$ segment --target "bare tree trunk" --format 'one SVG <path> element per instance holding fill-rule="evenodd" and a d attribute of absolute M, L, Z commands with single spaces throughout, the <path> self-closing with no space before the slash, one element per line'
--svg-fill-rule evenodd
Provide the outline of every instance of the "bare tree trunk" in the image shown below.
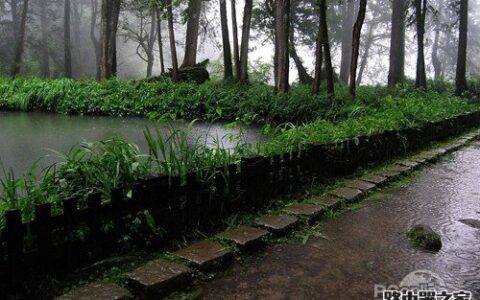
<path fill-rule="evenodd" d="M 319 35 L 317 38 L 316 62 L 315 71 L 315 77 L 313 87 L 313 93 L 318 95 L 321 79 L 322 56 L 324 55 L 325 59 L 325 70 L 327 86 L 327 92 L 330 98 L 334 96 L 334 80 L 333 69 L 331 59 L 330 47 L 328 33 L 327 14 L 326 16 L 327 9 L 326 0 L 320 0 L 319 7 Z"/>
<path fill-rule="evenodd" d="M 357 70 L 359 53 L 361 32 L 365 18 L 367 2 L 367 0 L 360 0 L 360 5 L 358 14 L 357 19 L 354 26 L 352 38 L 352 55 L 350 73 L 350 84 L 349 91 L 351 96 L 355 98 L 356 92 L 356 74 Z"/>
<path fill-rule="evenodd" d="M 296 50 L 295 43 L 296 45 L 295 36 L 295 25 L 297 22 L 297 17 L 295 13 L 297 7 L 300 2 L 296 0 L 292 0 L 294 1 L 290 3 L 290 16 L 289 39 L 289 45 L 290 55 L 294 62 L 297 70 L 298 71 L 299 81 L 302 84 L 312 84 L 313 79 L 308 72 L 304 66 L 302 60 L 299 56 Z"/>
<path fill-rule="evenodd" d="M 49 26 L 47 17 L 46 6 L 46 1 L 42 0 L 40 8 L 40 16 L 41 38 L 42 39 L 41 46 L 41 67 L 40 65 L 41 76 L 44 78 L 50 78 L 50 59 L 49 54 L 48 31 L 48 26 Z"/>
<path fill-rule="evenodd" d="M 91 0 L 91 13 L 90 34 L 90 38 L 94 47 L 95 58 L 96 62 L 96 79 L 100 81 L 101 71 L 101 50 L 100 43 L 97 38 L 95 34 L 98 15 L 98 0 Z"/>
<path fill-rule="evenodd" d="M 458 54 L 457 58 L 456 81 L 456 95 L 458 96 L 462 95 L 465 91 L 467 87 L 466 74 L 467 46 L 467 42 L 468 24 L 468 0 L 460 0 L 460 12 L 459 39 Z"/>
<path fill-rule="evenodd" d="M 154 47 L 156 35 L 156 15 L 155 10 L 151 9 L 151 24 L 150 29 L 149 38 L 147 42 L 147 77 L 151 77 L 152 75 L 153 67 L 155 59 L 154 52 Z"/>
<path fill-rule="evenodd" d="M 322 79 L 323 52 L 322 49 L 323 45 L 322 32 L 323 31 L 322 27 L 323 25 L 321 21 L 319 21 L 319 26 L 316 40 L 315 65 L 314 77 L 312 85 L 312 92 L 314 95 L 318 95 L 320 91 L 320 86 Z M 319 9 L 321 12 L 322 8 L 321 5 L 320 5 Z"/>
<path fill-rule="evenodd" d="M 26 25 L 28 10 L 29 0 L 24 0 L 21 18 L 17 35 L 16 45 L 14 55 L 14 59 L 12 67 L 11 76 L 16 77 L 20 73 L 24 51 L 25 38 L 26 30 Z"/>
<path fill-rule="evenodd" d="M 290 13 L 290 0 L 275 0 L 275 22 L 276 48 L 277 74 L 274 75 L 277 77 L 275 89 L 284 93 L 288 92 L 289 86 L 289 31 L 290 19 L 289 21 Z"/>
<path fill-rule="evenodd" d="M 183 62 L 181 67 L 185 67 L 192 66 L 196 64 L 197 49 L 198 43 L 198 37 L 200 16 L 202 5 L 202 0 L 190 0 L 189 2 L 187 18 L 187 24 L 185 46 L 185 54 Z"/>
<path fill-rule="evenodd" d="M 416 28 L 417 26 L 417 39 L 418 49 L 417 58 L 416 81 L 416 88 L 422 88 L 426 89 L 427 85 L 426 78 L 425 62 L 424 51 L 424 45 L 425 23 L 425 19 L 427 8 L 427 0 L 415 0 Z"/>
<path fill-rule="evenodd" d="M 82 21 L 82 17 L 79 10 L 79 5 L 82 5 L 80 1 L 73 1 L 72 4 L 72 29 L 74 45 L 72 50 L 74 54 L 72 60 L 72 65 L 74 66 L 72 72 L 72 76 L 76 77 L 84 74 L 84 67 L 83 63 L 85 59 L 83 50 L 81 43 L 81 35 Z"/>
<path fill-rule="evenodd" d="M 72 78 L 72 65 L 71 44 L 71 33 L 70 35 L 71 29 L 70 18 L 71 4 L 70 0 L 65 0 L 64 7 L 64 67 L 65 77 L 70 78 Z"/>
<path fill-rule="evenodd" d="M 369 27 L 368 34 L 365 44 L 361 62 L 360 67 L 357 78 L 357 85 L 361 84 L 363 79 L 363 75 L 368 61 L 370 50 L 373 40 L 373 30 L 375 26 L 375 24 L 371 24 Z"/>
<path fill-rule="evenodd" d="M 439 39 L 440 32 L 439 29 L 436 29 L 435 32 L 434 42 L 432 46 L 432 63 L 434 70 L 434 78 L 435 80 L 439 80 L 441 76 L 442 68 L 442 63 L 438 57 Z"/>
<path fill-rule="evenodd" d="M 253 0 L 245 0 L 245 4 L 243 17 L 242 36 L 240 54 L 240 72 L 239 81 L 244 83 L 248 82 L 248 59 L 249 45 L 250 33 L 251 21 L 253 5 Z"/>
<path fill-rule="evenodd" d="M 404 82 L 405 77 L 404 73 L 405 57 L 405 37 L 406 15 L 407 8 L 405 0 L 393 0 L 392 13 L 392 22 L 390 54 L 390 65 L 388 79 L 388 86 L 391 87 Z"/>
<path fill-rule="evenodd" d="M 232 58 L 229 38 L 228 21 L 227 17 L 227 13 L 226 0 L 219 0 L 220 4 L 220 14 L 221 20 L 222 40 L 223 47 L 224 67 L 224 80 L 232 80 L 233 76 Z"/>
<path fill-rule="evenodd" d="M 102 14 L 101 49 L 101 80 L 106 80 L 116 76 L 117 72 L 116 45 L 116 38 L 118 27 L 119 16 L 120 12 L 121 0 L 102 0 Z"/>
<path fill-rule="evenodd" d="M 162 75 L 166 72 L 165 71 L 164 59 L 163 50 L 162 31 L 161 26 L 162 15 L 161 8 L 157 8 L 156 12 L 157 14 L 157 33 L 159 50 L 159 54 L 161 71 L 161 75 Z"/>
<path fill-rule="evenodd" d="M 352 36 L 350 33 L 353 27 L 355 7 L 355 4 L 353 0 L 345 0 L 342 7 L 342 43 L 340 75 L 340 80 L 345 83 L 348 83 L 349 77 L 349 69 L 351 62 L 351 54 Z"/>
<path fill-rule="evenodd" d="M 239 52 L 238 31 L 237 21 L 236 10 L 236 4 L 235 0 L 231 0 L 231 7 L 232 23 L 233 45 L 233 58 L 235 69 L 235 76 L 237 79 L 240 78 L 240 61 Z"/>
<path fill-rule="evenodd" d="M 167 13 L 168 23 L 169 37 L 171 52 L 172 66 L 171 77 L 173 82 L 177 82 L 178 80 L 178 63 L 176 50 L 175 37 L 173 23 L 173 15 L 172 0 L 167 0 Z"/>

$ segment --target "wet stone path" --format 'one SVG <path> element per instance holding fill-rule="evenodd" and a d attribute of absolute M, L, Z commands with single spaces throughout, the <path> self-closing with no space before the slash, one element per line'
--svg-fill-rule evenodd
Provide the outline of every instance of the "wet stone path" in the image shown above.
<path fill-rule="evenodd" d="M 203 285 L 203 299 L 382 299 L 375 297 L 375 286 L 398 285 L 409 273 L 420 270 L 428 270 L 433 278 L 429 282 L 448 290 L 467 290 L 473 293 L 473 299 L 480 299 L 480 231 L 478 227 L 480 216 L 480 143 L 476 143 L 444 158 L 439 162 L 421 170 L 407 183 L 385 188 L 381 193 L 361 202 L 361 207 L 321 223 L 323 238 L 312 238 L 304 245 L 300 240 L 294 239 L 287 243 L 267 247 L 264 253 L 242 264 L 238 263 L 224 275 Z M 410 226 L 420 223 L 429 225 L 442 236 L 443 248 L 437 253 L 430 253 L 412 247 L 404 234 Z M 427 272 L 423 271 L 417 277 Z"/>

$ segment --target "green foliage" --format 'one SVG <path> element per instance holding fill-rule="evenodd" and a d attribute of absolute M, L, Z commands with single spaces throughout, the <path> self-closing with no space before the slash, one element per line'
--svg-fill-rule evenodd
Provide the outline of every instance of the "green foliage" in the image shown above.
<path fill-rule="evenodd" d="M 312 97 L 308 86 L 294 86 L 288 94 L 275 94 L 269 86 L 259 84 L 248 86 L 216 82 L 198 85 L 165 81 L 155 83 L 111 81 L 104 82 L 61 80 L 50 81 L 15 79 L 0 79 L 0 109 L 51 111 L 65 113 L 124 115 L 145 115 L 159 119 L 192 118 L 201 117 L 209 120 L 230 119 L 236 120 L 225 126 L 232 127 L 246 121 L 295 121 L 278 125 L 266 122 L 263 131 L 267 136 L 265 143 L 257 145 L 244 145 L 242 134 L 215 138 L 213 144 L 205 145 L 204 140 L 189 141 L 187 132 L 171 129 L 167 132 L 145 130 L 144 134 L 149 148 L 148 154 L 142 155 L 137 146 L 115 137 L 99 142 L 79 144 L 66 153 L 55 153 L 61 158 L 61 162 L 40 170 L 38 162 L 18 178 L 6 169 L 0 182 L 2 191 L 0 197 L 0 226 L 4 210 L 16 208 L 23 210 L 25 220 L 31 220 L 34 204 L 52 202 L 54 209 L 60 210 L 60 200 L 73 196 L 83 199 L 91 192 L 101 192 L 106 200 L 113 188 L 124 187 L 128 193 L 137 177 L 153 175 L 181 176 L 184 180 L 188 173 L 202 171 L 204 181 L 212 180 L 218 167 L 239 162 L 242 156 L 259 154 L 264 155 L 287 152 L 312 144 L 332 143 L 389 130 L 416 127 L 428 122 L 437 121 L 480 109 L 478 101 L 462 99 L 452 96 L 453 87 L 448 83 L 435 82 L 434 90 L 420 91 L 408 86 L 391 89 L 380 87 L 360 87 L 355 99 L 350 98 L 346 87 L 338 85 L 334 100 L 323 94 Z M 225 149 L 221 141 L 227 138 L 235 144 L 234 149 Z M 143 216 L 144 223 L 148 225 L 148 216 Z M 301 120 L 314 120 L 302 125 Z M 189 131 L 194 125 L 194 121 L 188 127 Z"/>

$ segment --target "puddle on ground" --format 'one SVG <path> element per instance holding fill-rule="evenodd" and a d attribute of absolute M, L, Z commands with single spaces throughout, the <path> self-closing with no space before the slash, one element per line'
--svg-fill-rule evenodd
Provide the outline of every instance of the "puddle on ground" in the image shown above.
<path fill-rule="evenodd" d="M 467 290 L 473 293 L 473 299 L 480 299 L 480 230 L 471 226 L 475 221 L 462 222 L 461 220 L 480 220 L 480 142 L 444 158 L 441 162 L 421 170 L 406 187 L 393 187 L 385 189 L 380 200 L 366 200 L 361 208 L 344 214 L 335 219 L 324 222 L 323 233 L 329 239 L 313 238 L 305 245 L 295 239 L 287 244 L 268 247 L 265 254 L 254 258 L 243 266 L 238 264 L 225 275 L 206 284 L 202 299 L 379 299 L 374 297 L 374 284 L 398 286 L 404 277 L 415 270 L 428 270 L 449 290 Z M 443 247 L 437 254 L 429 253 L 412 247 L 404 233 L 410 226 L 421 223 L 429 225 L 442 237 Z"/>

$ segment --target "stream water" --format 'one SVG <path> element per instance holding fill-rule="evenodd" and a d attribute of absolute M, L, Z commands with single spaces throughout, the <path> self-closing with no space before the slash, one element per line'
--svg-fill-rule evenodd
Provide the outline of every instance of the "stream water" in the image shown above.
<path fill-rule="evenodd" d="M 74 116 L 40 113 L 0 112 L 0 160 L 7 170 L 12 169 L 17 176 L 27 170 L 34 162 L 43 156 L 42 163 L 45 165 L 59 160 L 51 150 L 62 152 L 68 151 L 71 147 L 83 141 L 93 142 L 106 139 L 115 136 L 122 136 L 129 142 L 137 144 L 142 152 L 146 154 L 147 146 L 143 133 L 147 126 L 154 132 L 157 127 L 166 136 L 171 128 L 180 129 L 186 129 L 189 125 L 181 122 L 171 122 L 168 127 L 160 123 L 142 118 L 124 118 L 81 116 Z M 222 141 L 222 147 L 231 148 L 233 144 L 228 137 L 229 134 L 238 135 L 241 129 L 225 129 L 224 124 L 197 122 L 189 132 L 188 137 L 189 143 L 193 145 L 198 141 L 211 146 L 216 139 Z M 260 129 L 252 127 L 242 128 L 241 142 L 256 143 L 260 138 Z M 5 175 L 0 172 L 0 179 Z"/>
<path fill-rule="evenodd" d="M 385 189 L 374 197 L 361 203 L 361 207 L 322 223 L 323 238 L 311 237 L 305 245 L 295 239 L 287 243 L 268 247 L 263 255 L 243 264 L 237 264 L 231 273 L 206 284 L 203 299 L 381 299 L 374 292 L 393 285 L 398 287 L 400 283 L 413 279 L 414 283 L 432 284 L 431 288 L 452 292 L 460 290 L 469 291 L 474 295 L 471 299 L 480 299 L 480 230 L 479 226 L 480 214 L 480 142 L 444 158 L 437 164 L 424 168 L 408 182 Z M 437 253 L 428 252 L 412 247 L 405 234 L 409 227 L 420 223 L 427 224 L 442 236 L 443 248 Z M 465 225 L 464 219 L 478 220 Z"/>

